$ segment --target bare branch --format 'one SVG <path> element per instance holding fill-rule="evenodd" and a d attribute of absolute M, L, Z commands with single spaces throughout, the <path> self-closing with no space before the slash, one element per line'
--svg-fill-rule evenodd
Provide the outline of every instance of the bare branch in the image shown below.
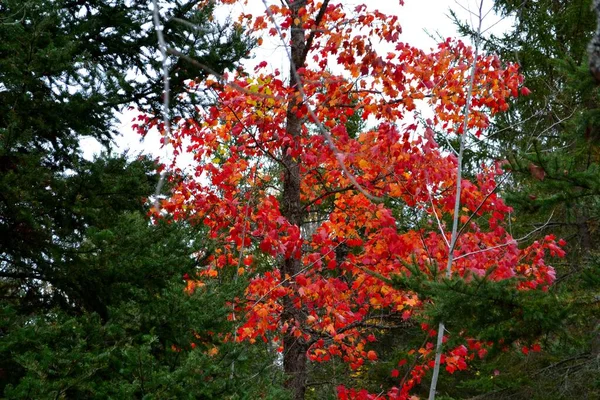
<path fill-rule="evenodd" d="M 306 46 L 302 55 L 302 60 L 305 60 L 311 47 L 315 37 L 316 33 L 316 29 L 320 24 L 324 16 L 328 6 L 330 0 L 325 0 L 322 5 L 316 17 L 314 22 L 315 30 L 312 30 L 309 36 L 306 41 Z"/>
<path fill-rule="evenodd" d="M 262 93 L 252 92 L 249 90 L 236 84 L 235 82 L 227 81 L 223 75 L 217 72 L 205 64 L 177 50 L 167 46 L 167 53 L 180 57 L 184 59 L 188 62 L 201 69 L 207 73 L 214 76 L 223 84 L 227 86 L 237 90 L 243 93 L 257 97 L 268 99 L 272 99 L 280 101 L 284 101 L 284 98 L 279 96 L 270 95 Z"/>
<path fill-rule="evenodd" d="M 441 222 L 436 210 L 431 194 L 431 190 L 428 186 L 427 190 L 428 192 L 428 196 L 431 204 L 432 210 L 437 222 L 440 233 L 445 242 L 447 247 L 450 248 L 450 244 L 447 239 Z"/>
<path fill-rule="evenodd" d="M 476 216 L 479 211 L 487 201 L 492 194 L 494 194 L 501 184 L 506 180 L 509 175 L 505 174 L 501 179 L 501 181 L 495 185 L 495 186 L 482 200 L 478 206 L 472 213 L 469 217 L 468 219 L 459 230 L 457 235 L 460 237 L 460 236 L 464 230 L 469 224 L 474 217 Z"/>
<path fill-rule="evenodd" d="M 170 115 L 170 106 L 169 102 L 170 92 L 170 83 L 167 50 L 167 44 L 164 37 L 163 28 L 161 24 L 161 19 L 157 0 L 153 0 L 153 22 L 157 35 L 158 42 L 162 60 L 163 86 L 163 98 L 162 113 L 165 135 L 165 143 L 169 143 L 171 136 Z M 160 177 L 155 190 L 154 198 L 154 205 L 157 212 L 160 210 L 159 196 L 166 179 L 167 173 L 166 169 L 161 172 Z"/>
<path fill-rule="evenodd" d="M 477 65 L 483 20 L 482 7 L 483 9 L 483 0 L 481 0 L 479 6 L 479 17 L 477 34 L 475 38 L 475 47 L 471 69 L 471 74 L 467 94 L 466 102 L 464 110 L 463 131 L 459 138 L 459 154 L 457 160 L 456 194 L 453 221 L 451 240 L 448 256 L 448 260 L 446 268 L 446 277 L 450 278 L 452 273 L 453 255 L 458 237 L 458 232 L 461 190 L 462 188 L 462 169 L 463 155 L 465 147 L 465 137 L 468 133 L 468 123 L 470 111 L 472 93 L 474 86 L 475 77 Z M 435 400 L 436 394 L 436 388 L 440 370 L 445 324 L 441 320 L 438 327 L 438 332 L 433 374 L 429 394 L 429 400 Z"/>
<path fill-rule="evenodd" d="M 287 282 L 291 281 L 294 278 L 303 273 L 330 254 L 334 253 L 336 249 L 347 241 L 347 239 L 340 242 L 317 260 L 309 264 L 303 268 L 293 275 L 285 278 L 280 282 L 268 291 L 254 302 L 250 309 L 253 309 L 257 305 L 269 295 L 276 289 L 280 287 Z"/>

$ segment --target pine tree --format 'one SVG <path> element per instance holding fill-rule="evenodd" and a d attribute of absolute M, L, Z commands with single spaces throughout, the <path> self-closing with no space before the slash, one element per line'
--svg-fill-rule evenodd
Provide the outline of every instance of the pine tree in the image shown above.
<path fill-rule="evenodd" d="M 249 352 L 232 343 L 224 344 L 232 323 L 220 317 L 230 310 L 223 299 L 241 294 L 245 281 L 227 282 L 190 293 L 186 291 L 185 274 L 192 275 L 203 262 L 190 256 L 201 251 L 210 254 L 210 243 L 199 229 L 165 221 L 153 226 L 147 218 L 147 197 L 154 193 L 158 178 L 154 162 L 144 157 L 134 159 L 107 153 L 92 161 L 83 159 L 79 139 L 92 136 L 109 148 L 116 133 L 114 112 L 132 106 L 156 115 L 162 104 L 162 71 L 149 1 L 59 0 L 28 1 L 8 0 L 0 3 L 0 396 L 6 398 L 277 398 L 277 377 L 265 380 L 273 364 L 268 347 L 256 347 Z M 212 7 L 201 1 L 179 1 L 162 14 L 168 46 L 184 55 L 169 59 L 172 96 L 178 95 L 187 78 L 202 79 L 204 73 L 185 60 L 190 54 L 218 72 L 235 68 L 238 60 L 247 54 L 250 43 L 240 29 L 229 23 L 220 24 L 212 20 Z M 188 97 L 172 112 L 173 117 L 190 115 L 201 98 Z"/>
<path fill-rule="evenodd" d="M 600 183 L 599 176 L 600 150 L 599 144 L 600 104 L 598 87 L 590 70 L 588 48 L 597 26 L 597 19 L 590 0 L 524 2 L 508 0 L 496 1 L 496 10 L 502 15 L 515 17 L 514 28 L 501 37 L 490 36 L 486 42 L 487 48 L 505 60 L 519 62 L 529 94 L 516 100 L 508 113 L 496 117 L 494 129 L 490 130 L 493 146 L 488 147 L 484 159 L 509 160 L 512 180 L 503 190 L 503 195 L 514 208 L 519 223 L 512 225 L 517 238 L 537 229 L 540 236 L 550 231 L 567 240 L 565 263 L 557 264 L 557 282 L 551 290 L 560 301 L 556 306 L 563 308 L 565 316 L 545 337 L 542 353 L 518 358 L 501 355 L 496 361 L 481 366 L 481 378 L 464 384 L 482 388 L 491 393 L 484 398 L 504 398 L 510 394 L 515 398 L 591 398 L 598 395 L 597 365 L 593 363 L 598 354 L 600 312 L 597 301 L 599 264 L 598 259 L 598 229 Z M 472 34 L 466 25 L 460 24 L 464 33 Z"/>
<path fill-rule="evenodd" d="M 0 95 L 0 275 L 4 293 L 11 293 L 11 301 L 18 302 L 23 313 L 58 306 L 66 309 L 96 311 L 105 316 L 106 312 L 93 306 L 94 299 L 84 299 L 89 288 L 79 287 L 67 267 L 69 252 L 81 243 L 86 227 L 102 216 L 101 208 L 93 212 L 89 205 L 103 206 L 101 198 L 119 199 L 121 203 L 112 205 L 126 210 L 133 206 L 130 202 L 150 194 L 145 186 L 140 192 L 142 182 L 132 182 L 119 188 L 106 187 L 107 193 L 89 192 L 98 182 L 88 181 L 102 176 L 93 175 L 82 158 L 79 140 L 83 137 L 93 137 L 108 146 L 116 134 L 114 112 L 130 105 L 156 113 L 161 104 L 162 86 L 155 34 L 151 24 L 150 1 L 31 1 L 10 0 L 0 3 L 0 72 L 2 87 Z M 242 40 L 240 29 L 211 22 L 212 7 L 198 8 L 198 1 L 179 2 L 168 12 L 165 33 L 171 47 L 202 57 L 216 70 L 235 67 L 236 61 L 246 54 L 249 43 Z M 176 95 L 187 78 L 186 69 L 192 68 L 184 60 L 173 57 L 171 61 L 172 93 Z M 112 162 L 104 166 L 108 176 L 134 174 L 124 165 L 118 173 Z M 178 22 L 181 18 L 197 25 L 199 32 Z M 46 291 L 48 285 L 55 287 L 63 285 L 59 290 Z M 181 115 L 190 104 L 183 104 L 179 111 Z M 194 77 L 203 75 L 194 70 Z"/>

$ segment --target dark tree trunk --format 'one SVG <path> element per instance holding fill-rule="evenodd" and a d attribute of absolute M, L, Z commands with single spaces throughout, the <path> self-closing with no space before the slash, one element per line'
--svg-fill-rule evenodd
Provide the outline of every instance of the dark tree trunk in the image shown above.
<path fill-rule="evenodd" d="M 303 326 L 305 321 L 305 314 L 295 306 L 292 296 L 284 298 L 283 305 L 282 322 L 290 326 L 283 338 L 283 348 L 284 352 L 283 361 L 284 370 L 287 376 L 286 385 L 291 392 L 293 400 L 303 400 L 305 396 L 307 377 L 307 343 L 303 338 L 294 336 L 292 329 L 295 325 Z M 294 96 L 288 103 L 286 133 L 294 139 L 291 146 L 300 146 L 300 138 L 302 131 L 302 123 L 297 114 L 297 109 L 302 101 L 300 90 L 300 82 L 296 81 L 297 74 L 296 70 L 304 65 L 304 50 L 306 46 L 306 40 L 305 33 L 301 26 L 294 23 L 291 30 L 291 36 L 290 49 L 292 61 L 290 67 L 290 84 L 295 88 Z M 284 167 L 282 202 L 282 214 L 290 223 L 299 227 L 301 226 L 304 218 L 304 213 L 301 202 L 300 191 L 301 178 L 299 160 L 287 153 L 285 148 L 282 162 Z M 283 280 L 286 276 L 293 277 L 299 273 L 302 267 L 301 259 L 292 257 L 281 262 L 281 274 Z M 290 3 L 292 21 L 297 20 L 299 10 L 306 2 L 297 0 Z M 293 278 L 286 285 L 293 285 Z"/>
<path fill-rule="evenodd" d="M 596 81 L 596 82 L 600 84 L 600 0 L 594 0 L 593 5 L 593 10 L 597 13 L 598 23 L 597 29 L 592 38 L 588 46 L 588 51 L 589 65 L 590 71 Z"/>

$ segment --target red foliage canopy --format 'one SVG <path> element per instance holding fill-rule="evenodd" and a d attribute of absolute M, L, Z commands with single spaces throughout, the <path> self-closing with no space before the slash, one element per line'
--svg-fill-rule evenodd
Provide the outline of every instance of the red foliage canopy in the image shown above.
<path fill-rule="evenodd" d="M 454 212 L 457 161 L 455 155 L 440 150 L 433 134 L 461 135 L 471 65 L 477 63 L 468 128 L 477 138 L 489 126 L 490 116 L 508 109 L 507 100 L 525 90 L 516 64 L 503 65 L 496 56 L 486 55 L 473 59 L 473 50 L 460 41 L 448 39 L 429 53 L 400 41 L 401 30 L 397 18 L 361 6 L 348 10 L 341 4 L 309 0 L 298 8 L 272 5 L 264 15 L 242 15 L 239 21 L 259 37 L 282 34 L 292 47 L 299 42 L 290 41 L 289 28 L 301 29 L 306 49 L 292 49 L 304 56 L 287 77 L 264 61 L 252 72 L 243 71 L 202 83 L 190 82 L 189 91 L 208 90 L 214 93 L 215 105 L 197 110 L 199 117 L 178 120 L 169 143 L 177 153 L 192 153 L 195 161 L 193 177 L 178 180 L 172 195 L 161 206 L 177 218 L 203 223 L 219 246 L 206 267 L 198 273 L 198 281 L 210 279 L 228 267 L 251 277 L 245 298 L 235 300 L 235 315 L 242 318 L 236 340 L 276 340 L 281 334 L 305 340 L 309 360 L 325 361 L 338 356 L 355 369 L 378 357 L 368 344 L 374 337 L 370 326 L 375 315 L 397 315 L 407 321 L 420 310 L 423 300 L 415 293 L 395 289 L 380 278 L 407 273 L 407 265 L 416 263 L 426 274 L 447 263 L 450 235 L 446 227 Z M 489 274 L 491 280 L 522 277 L 522 288 L 544 288 L 554 280 L 554 270 L 543 261 L 546 251 L 563 254 L 551 235 L 522 250 L 503 226 L 510 209 L 495 192 L 501 168 L 496 165 L 483 166 L 475 181 L 462 181 L 460 220 L 465 225 L 454 251 L 453 272 L 461 276 Z M 430 368 L 433 343 L 427 343 L 409 376 L 388 392 L 389 398 L 407 398 L 409 391 Z M 443 362 L 449 372 L 466 368 L 466 361 L 475 354 L 483 356 L 486 350 L 475 342 L 446 351 Z M 300 196 L 295 223 L 290 222 L 289 205 L 281 204 L 293 178 L 299 183 Z M 412 117 L 418 104 L 433 109 L 433 117 L 423 122 Z M 289 259 L 300 260 L 302 268 L 287 276 L 280 262 Z M 370 398 L 368 393 L 340 388 L 339 398 Z M 359 115 L 371 128 L 352 133 L 349 122 Z M 286 301 L 302 313 L 304 317 L 282 318 Z M 290 163 L 299 166 L 292 179 L 284 172 Z M 298 132 L 290 129 L 291 120 L 299 122 Z M 152 121 L 139 129 L 149 129 Z"/>

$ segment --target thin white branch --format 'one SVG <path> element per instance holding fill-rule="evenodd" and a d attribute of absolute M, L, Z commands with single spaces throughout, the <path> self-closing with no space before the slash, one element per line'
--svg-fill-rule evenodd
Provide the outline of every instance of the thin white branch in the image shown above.
<path fill-rule="evenodd" d="M 507 18 L 505 17 L 503 17 L 499 19 L 494 23 L 490 25 L 490 26 L 481 32 L 482 36 L 484 34 L 495 27 L 497 25 L 502 22 Z"/>
<path fill-rule="evenodd" d="M 475 218 L 479 211 L 485 204 L 488 200 L 504 182 L 508 177 L 510 175 L 506 174 L 501 177 L 500 181 L 496 183 L 493 189 L 482 199 L 480 203 L 471 214 L 466 222 L 462 226 L 458 231 L 457 238 L 458 239 L 462 233 L 468 226 L 471 221 Z"/>
<path fill-rule="evenodd" d="M 170 94 L 170 87 L 169 72 L 167 48 L 167 44 L 164 37 L 163 28 L 161 24 L 161 19 L 157 0 L 153 0 L 153 22 L 157 35 L 159 47 L 162 59 L 163 87 L 163 93 L 162 116 L 164 125 L 165 137 L 164 143 L 165 145 L 171 140 L 170 112 L 170 106 L 169 102 Z M 159 197 L 167 177 L 167 173 L 166 169 L 161 172 L 160 177 L 155 190 L 154 199 L 154 205 L 157 212 L 160 210 L 160 204 Z"/>
<path fill-rule="evenodd" d="M 478 18 L 480 17 L 472 11 L 471 12 L 470 8 L 466 7 L 457 0 L 455 0 L 454 3 L 468 13 L 471 17 L 474 16 Z M 472 24 L 472 19 L 471 22 Z"/>
<path fill-rule="evenodd" d="M 171 47 L 167 47 L 167 52 L 175 56 L 182 58 L 188 62 L 199 68 L 207 73 L 216 77 L 222 84 L 238 91 L 245 94 L 260 98 L 268 99 L 272 99 L 278 101 L 285 101 L 284 97 L 266 94 L 265 93 L 253 92 L 248 89 L 241 86 L 231 81 L 227 81 L 225 77 L 214 70 L 207 65 L 202 63 L 195 59 Z"/>
<path fill-rule="evenodd" d="M 575 108 L 569 115 L 561 119 L 560 119 L 539 133 L 536 138 L 538 139 L 545 133 L 551 130 L 556 126 L 563 123 L 564 122 L 571 118 L 574 114 L 576 110 Z M 531 144 L 528 149 L 528 151 L 531 146 Z"/>
<path fill-rule="evenodd" d="M 457 158 L 456 194 L 451 239 L 446 270 L 446 277 L 451 277 L 453 260 L 453 254 L 458 237 L 458 230 L 460 206 L 463 155 L 465 146 L 465 136 L 468 135 L 468 123 L 470 111 L 472 93 L 474 86 L 481 35 L 483 20 L 482 7 L 483 9 L 483 0 L 481 0 L 479 6 L 479 17 L 477 33 L 475 40 L 475 47 L 471 69 L 470 78 L 464 111 L 463 131 L 459 138 L 459 154 Z M 445 326 L 442 320 L 438 327 L 438 334 L 437 339 L 433 374 L 429 394 L 429 400 L 435 400 L 437 383 L 440 369 Z"/>
<path fill-rule="evenodd" d="M 431 204 L 432 210 L 437 222 L 440 233 L 445 242 L 448 249 L 450 249 L 450 244 L 447 239 L 440 219 L 437 213 L 431 194 L 431 189 L 427 186 L 428 196 Z"/>
<path fill-rule="evenodd" d="M 513 129 L 518 126 L 523 124 L 534 118 L 538 118 L 542 116 L 542 111 L 538 109 L 537 111 L 530 116 L 526 118 L 516 122 L 501 129 L 497 130 L 490 134 L 485 136 L 485 138 L 489 139 L 505 131 Z"/>
<path fill-rule="evenodd" d="M 541 226 L 533 230 L 524 236 L 520 238 L 511 240 L 509 242 L 494 246 L 463 254 L 459 256 L 455 256 L 454 259 L 456 261 L 460 259 L 465 258 L 472 255 L 482 253 L 493 250 L 501 248 L 524 241 L 530 236 L 537 232 L 538 232 L 546 228 L 546 227 L 550 222 L 553 216 L 554 212 L 553 211 L 547 221 Z"/>
<path fill-rule="evenodd" d="M 306 271 L 317 263 L 321 261 L 328 255 L 336 251 L 336 249 L 347 241 L 347 239 L 345 239 L 339 243 L 318 259 L 303 268 L 296 273 L 284 279 L 268 291 L 254 302 L 250 309 L 252 309 L 257 305 L 276 289 L 280 287 L 285 283 L 291 280 L 302 273 Z"/>
<path fill-rule="evenodd" d="M 509 246 L 509 245 L 516 244 L 517 240 L 514 239 L 510 241 L 509 242 L 494 246 L 467 253 L 463 254 L 459 256 L 455 256 L 454 259 L 456 261 L 469 256 L 494 250 Z"/>

